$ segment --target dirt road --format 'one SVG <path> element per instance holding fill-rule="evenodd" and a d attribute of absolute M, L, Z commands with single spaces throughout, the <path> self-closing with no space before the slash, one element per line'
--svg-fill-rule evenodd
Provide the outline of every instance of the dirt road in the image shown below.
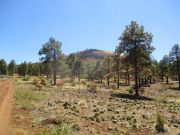
<path fill-rule="evenodd" d="M 12 106 L 12 101 L 13 85 L 13 81 L 11 80 L 6 80 L 8 81 L 4 81 L 0 82 L 0 135 L 7 135 L 11 134 L 11 129 L 10 127 L 11 123 L 10 125 Z"/>

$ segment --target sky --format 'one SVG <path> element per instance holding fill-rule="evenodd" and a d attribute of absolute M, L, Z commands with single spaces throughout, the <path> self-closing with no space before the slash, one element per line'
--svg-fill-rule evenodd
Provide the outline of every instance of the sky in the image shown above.
<path fill-rule="evenodd" d="M 129 25 L 132 20 L 136 21 L 139 25 L 143 25 L 145 27 L 145 31 L 153 33 L 153 40 L 152 44 L 156 49 L 152 54 L 155 59 L 159 61 L 166 54 L 168 54 L 174 44 L 178 43 L 180 44 L 180 0 L 0 0 L 0 59 L 4 59 L 8 62 L 13 59 L 18 63 L 25 61 L 37 62 L 39 59 L 38 51 L 42 46 L 51 36 L 62 43 L 62 52 L 66 54 L 92 48 L 111 51 L 114 51 L 119 42 L 118 39 L 124 30 L 126 25 Z"/>

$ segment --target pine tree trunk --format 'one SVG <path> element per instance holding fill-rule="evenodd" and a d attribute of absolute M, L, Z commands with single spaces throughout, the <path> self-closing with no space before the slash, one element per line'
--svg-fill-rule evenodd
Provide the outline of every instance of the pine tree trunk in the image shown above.
<path fill-rule="evenodd" d="M 141 78 L 141 84 L 143 84 L 143 78 Z"/>
<path fill-rule="evenodd" d="M 128 85 L 130 85 L 130 76 L 128 71 Z"/>
<path fill-rule="evenodd" d="M 110 81 L 109 83 L 110 76 L 109 78 L 110 72 L 110 58 L 108 56 L 108 72 L 107 83 L 109 87 Z"/>
<path fill-rule="evenodd" d="M 178 75 L 179 87 L 180 89 L 180 72 L 179 59 L 177 55 L 177 65 Z"/>
<path fill-rule="evenodd" d="M 116 79 L 114 75 L 114 83 L 116 83 Z"/>
<path fill-rule="evenodd" d="M 135 68 L 135 96 L 139 96 L 138 85 L 138 67 L 136 63 Z"/>
<path fill-rule="evenodd" d="M 118 74 L 117 79 L 117 88 L 119 88 L 120 77 L 119 72 L 119 63 L 120 65 L 119 58 L 119 54 L 118 56 L 117 69 L 117 76 Z"/>
<path fill-rule="evenodd" d="M 162 79 L 161 77 L 163 83 L 164 81 L 164 75 L 162 73 Z"/>
<path fill-rule="evenodd" d="M 139 76 L 139 89 L 141 86 L 141 80 L 140 82 L 141 78 Z"/>
<path fill-rule="evenodd" d="M 153 78 L 155 84 L 156 80 L 154 77 L 154 80 Z"/>
<path fill-rule="evenodd" d="M 145 84 L 149 83 L 148 82 L 148 79 L 146 77 L 145 79 Z"/>
<path fill-rule="evenodd" d="M 108 74 L 107 81 L 108 87 L 109 85 L 109 76 Z"/>
<path fill-rule="evenodd" d="M 150 74 L 149 78 L 150 80 L 150 85 L 152 82 L 152 76 Z"/>
<path fill-rule="evenodd" d="M 48 67 L 48 63 L 46 61 L 45 65 L 46 75 L 49 80 L 49 74 Z"/>
<path fill-rule="evenodd" d="M 138 64 L 137 51 L 137 46 L 136 44 L 135 51 L 135 96 L 139 96 L 139 92 L 138 83 Z"/>
<path fill-rule="evenodd" d="M 53 76 L 54 80 L 54 85 L 56 85 L 56 58 L 54 61 L 54 72 Z"/>
<path fill-rule="evenodd" d="M 166 83 L 169 84 L 169 79 L 170 78 L 166 77 Z"/>

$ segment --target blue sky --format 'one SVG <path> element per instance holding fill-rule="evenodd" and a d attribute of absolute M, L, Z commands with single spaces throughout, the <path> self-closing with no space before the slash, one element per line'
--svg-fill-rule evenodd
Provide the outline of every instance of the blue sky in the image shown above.
<path fill-rule="evenodd" d="M 150 32 L 154 35 L 152 44 L 156 49 L 153 54 L 155 59 L 159 60 L 166 54 L 168 54 L 172 46 L 177 43 L 180 43 L 180 0 L 0 0 L 0 59 L 4 58 L 8 63 L 11 59 L 15 59 L 19 63 L 25 61 L 30 61 L 34 62 L 39 61 L 38 51 L 41 47 L 49 38 L 51 36 L 62 42 L 62 50 L 65 54 L 91 48 L 113 51 L 118 43 L 118 39 L 127 24 L 128 26 L 133 19 L 139 24 L 144 26 L 146 31 Z"/>

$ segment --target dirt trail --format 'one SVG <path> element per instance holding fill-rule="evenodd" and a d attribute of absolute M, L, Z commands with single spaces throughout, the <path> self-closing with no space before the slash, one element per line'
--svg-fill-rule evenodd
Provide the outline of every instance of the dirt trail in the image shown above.
<path fill-rule="evenodd" d="M 11 80 L 6 80 L 8 81 L 4 81 L 0 82 L 0 135 L 7 135 L 11 134 L 11 130 L 10 126 L 11 124 L 10 125 L 11 121 L 10 123 L 11 118 L 12 104 L 11 99 L 12 101 L 13 85 L 13 81 Z"/>

